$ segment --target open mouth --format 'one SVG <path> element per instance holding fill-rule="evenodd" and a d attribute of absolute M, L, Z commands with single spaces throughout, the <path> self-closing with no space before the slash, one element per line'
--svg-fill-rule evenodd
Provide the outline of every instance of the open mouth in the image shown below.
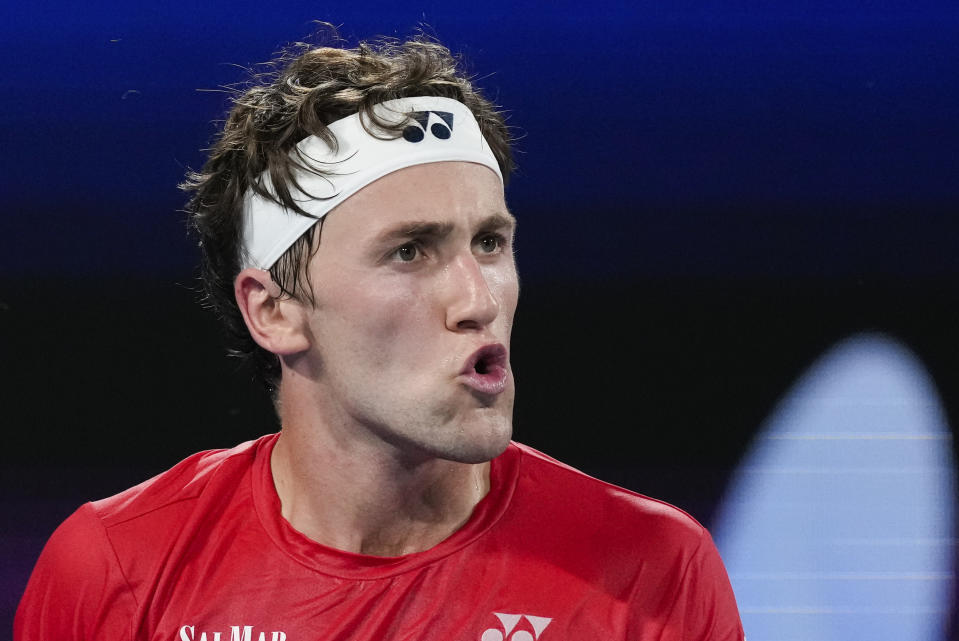
<path fill-rule="evenodd" d="M 479 374 L 483 375 L 488 373 L 489 369 L 487 361 L 485 358 L 480 358 L 477 362 L 475 366 L 475 371 Z"/>
<path fill-rule="evenodd" d="M 508 354 L 506 348 L 500 344 L 493 344 L 482 347 L 472 354 L 467 360 L 461 373 L 465 378 L 466 384 L 478 391 L 487 394 L 498 394 L 506 389 L 508 374 Z"/>
<path fill-rule="evenodd" d="M 467 373 L 473 371 L 481 375 L 489 374 L 505 367 L 507 360 L 507 352 L 504 346 L 500 344 L 493 344 L 482 347 L 471 355 L 467 360 L 463 373 Z"/>

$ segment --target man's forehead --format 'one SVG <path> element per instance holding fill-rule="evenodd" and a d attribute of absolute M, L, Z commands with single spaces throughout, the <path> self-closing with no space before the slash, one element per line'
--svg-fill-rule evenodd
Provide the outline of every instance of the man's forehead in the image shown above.
<path fill-rule="evenodd" d="M 466 162 L 442 162 L 407 167 L 383 176 L 367 185 L 335 208 L 329 214 L 334 225 L 360 238 L 377 237 L 384 235 L 410 235 L 430 233 L 435 235 L 440 231 L 451 232 L 457 229 L 469 231 L 493 227 L 500 229 L 515 226 L 515 220 L 508 210 L 499 177 L 483 165 Z"/>

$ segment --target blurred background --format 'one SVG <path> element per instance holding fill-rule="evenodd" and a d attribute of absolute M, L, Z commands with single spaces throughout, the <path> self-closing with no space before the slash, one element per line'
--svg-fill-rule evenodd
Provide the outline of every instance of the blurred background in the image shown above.
<path fill-rule="evenodd" d="M 217 320 L 198 305 L 195 244 L 187 233 L 178 184 L 187 168 L 198 168 L 229 101 L 224 91 L 288 42 L 310 38 L 316 19 L 337 24 L 348 45 L 380 35 L 407 37 L 422 26 L 459 54 L 487 95 L 504 107 L 517 136 L 518 165 L 506 198 L 520 222 L 517 245 L 523 288 L 511 349 L 518 390 L 515 438 L 598 477 L 673 503 L 711 528 L 727 562 L 750 640 L 959 639 L 954 592 L 955 426 L 959 420 L 959 251 L 959 4 L 945 0 L 760 3 L 734 1 L 487 3 L 291 2 L 271 7 L 243 0 L 190 3 L 15 3 L 0 9 L 3 108 L 0 112 L 0 337 L 3 506 L 0 622 L 6 630 L 41 546 L 54 528 L 82 502 L 116 493 L 202 449 L 226 447 L 277 429 L 270 405 L 246 371 L 225 357 Z"/>

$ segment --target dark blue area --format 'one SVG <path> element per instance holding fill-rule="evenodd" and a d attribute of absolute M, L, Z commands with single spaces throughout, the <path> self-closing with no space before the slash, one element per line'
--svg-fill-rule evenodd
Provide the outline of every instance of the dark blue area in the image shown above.
<path fill-rule="evenodd" d="M 3 155 L 0 271 L 20 277 L 130 273 L 159 280 L 190 274 L 195 258 L 181 218 L 182 195 L 175 188 L 187 167 L 197 167 L 228 102 L 221 88 L 245 79 L 245 69 L 268 59 L 283 43 L 308 37 L 317 18 L 338 24 L 348 43 L 379 34 L 406 36 L 422 23 L 465 59 L 486 92 L 507 109 L 518 136 L 519 168 L 508 195 L 521 224 L 521 262 L 528 278 L 575 274 L 587 279 L 644 275 L 740 278 L 755 273 L 818 278 L 867 274 L 918 276 L 959 274 L 959 256 L 946 240 L 959 230 L 959 118 L 959 6 L 952 2 L 806 2 L 758 6 L 726 0 L 710 2 L 552 3 L 547 11 L 524 2 L 490 2 L 478 7 L 426 1 L 414 9 L 392 3 L 288 3 L 276 10 L 251 2 L 146 5 L 120 2 L 90 5 L 19 3 L 0 22 L 0 52 L 7 62 L 0 84 L 5 104 L 0 119 Z"/>

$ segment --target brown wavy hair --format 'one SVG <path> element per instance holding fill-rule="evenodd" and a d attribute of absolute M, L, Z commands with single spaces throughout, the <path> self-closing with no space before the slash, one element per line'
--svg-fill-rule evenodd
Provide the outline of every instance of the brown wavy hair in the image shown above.
<path fill-rule="evenodd" d="M 204 301 L 224 322 L 228 336 L 228 353 L 253 364 L 255 372 L 274 398 L 281 374 L 278 357 L 258 346 L 248 331 L 234 297 L 233 282 L 241 267 L 241 211 L 245 192 L 252 189 L 286 207 L 305 214 L 290 196 L 298 163 L 289 153 L 299 141 L 313 134 L 335 147 L 336 142 L 327 125 L 359 111 L 388 131 L 400 132 L 378 119 L 371 108 L 378 103 L 397 98 L 429 95 L 457 99 L 472 111 L 497 160 L 505 180 L 513 169 L 510 134 L 501 112 L 476 89 L 448 49 L 431 38 L 421 36 L 405 42 L 389 39 L 361 43 L 353 49 L 295 43 L 279 54 L 262 73 L 254 74 L 249 82 L 234 91 L 232 107 L 201 171 L 188 173 L 181 187 L 191 195 L 186 208 L 201 249 L 201 277 Z M 322 222 L 310 228 L 269 270 L 282 295 L 312 302 L 312 288 L 305 265 L 319 246 Z M 276 195 L 266 190 L 259 177 L 268 171 Z M 325 24 L 326 35 L 335 41 L 336 35 L 331 26 Z"/>

